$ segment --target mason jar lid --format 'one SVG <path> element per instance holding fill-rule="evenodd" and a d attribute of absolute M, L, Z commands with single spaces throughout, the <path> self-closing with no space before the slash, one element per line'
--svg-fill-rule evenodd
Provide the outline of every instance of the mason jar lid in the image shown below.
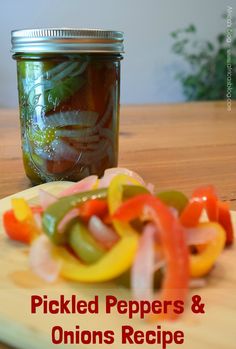
<path fill-rule="evenodd" d="M 58 28 L 44 28 L 40 29 L 33 29 L 15 30 L 11 32 L 11 40 L 12 46 L 11 51 L 13 54 L 20 53 L 48 53 L 52 52 L 63 53 L 71 53 L 75 52 L 82 53 L 115 53 L 119 54 L 124 52 L 123 39 L 123 32 L 119 31 L 96 29 L 88 29 Z"/>

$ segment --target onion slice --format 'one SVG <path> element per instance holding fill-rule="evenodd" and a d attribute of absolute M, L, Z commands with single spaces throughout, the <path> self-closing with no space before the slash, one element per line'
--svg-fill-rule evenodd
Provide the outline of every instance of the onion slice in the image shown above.
<path fill-rule="evenodd" d="M 54 282 L 58 278 L 61 267 L 60 261 L 54 259 L 52 255 L 52 249 L 53 247 L 49 239 L 45 235 L 41 235 L 32 243 L 29 254 L 29 261 L 32 271 L 42 279 L 50 283 Z"/>
<path fill-rule="evenodd" d="M 208 227 L 199 225 L 198 227 L 192 228 L 186 228 L 184 229 L 186 237 L 187 244 L 190 245 L 198 245 L 205 244 L 209 242 L 215 238 L 216 234 L 214 227 Z"/>
<path fill-rule="evenodd" d="M 67 213 L 65 215 L 59 223 L 58 226 L 58 233 L 63 233 L 65 230 L 67 226 L 73 219 L 78 217 L 79 213 L 79 212 L 78 208 L 73 208 Z"/>
<path fill-rule="evenodd" d="M 155 187 L 153 183 L 148 182 L 146 186 L 147 190 L 152 194 L 154 195 L 155 189 Z"/>
<path fill-rule="evenodd" d="M 179 216 L 178 211 L 177 209 L 173 207 L 169 207 L 170 210 L 172 214 L 175 218 L 178 218 L 178 214 Z"/>
<path fill-rule="evenodd" d="M 215 238 L 216 234 L 215 228 L 213 227 L 208 227 L 199 225 L 198 227 L 190 228 L 184 228 L 185 236 L 186 238 L 186 242 L 188 246 L 195 245 L 201 245 L 209 243 L 209 242 Z M 155 237 L 156 243 L 160 243 L 161 239 L 160 238 L 160 234 L 154 225 L 152 229 L 156 230 Z M 148 220 L 150 216 L 148 212 L 148 207 L 147 206 L 144 211 L 143 218 L 144 220 Z M 177 218 L 177 212 L 174 208 L 170 208 L 171 211 L 175 218 L 176 216 Z M 152 224 L 153 223 L 148 223 L 149 228 L 149 230 Z"/>
<path fill-rule="evenodd" d="M 153 276 L 157 262 L 155 258 L 155 251 L 154 247 L 155 235 L 155 231 L 153 228 L 153 224 L 147 224 L 144 228 L 143 232 L 140 238 L 137 253 L 133 265 L 131 269 L 131 283 L 133 295 L 135 299 L 140 300 L 153 300 Z"/>
<path fill-rule="evenodd" d="M 94 215 L 90 219 L 88 225 L 88 227 L 91 233 L 96 240 L 102 244 L 105 248 L 110 249 L 119 239 L 119 237 L 115 231 L 111 228 L 104 224 L 100 218 Z"/>
<path fill-rule="evenodd" d="M 193 278 L 189 280 L 189 287 L 193 289 L 198 288 L 202 288 L 206 286 L 207 284 L 206 279 L 202 278 Z"/>
<path fill-rule="evenodd" d="M 96 183 L 98 179 L 98 176 L 94 175 L 91 175 L 74 184 L 70 187 L 64 190 L 60 193 L 60 197 L 62 197 L 75 194 L 78 193 L 91 190 Z"/>
<path fill-rule="evenodd" d="M 135 179 L 141 184 L 145 187 L 145 183 L 143 179 L 135 172 L 128 169 L 119 167 L 114 167 L 116 168 L 110 168 L 106 170 L 105 169 L 104 176 L 100 179 L 99 188 L 108 187 L 111 181 L 116 175 L 120 174 L 124 174 Z"/>
<path fill-rule="evenodd" d="M 46 191 L 42 189 L 40 189 L 39 192 L 39 197 L 40 205 L 42 206 L 43 210 L 46 210 L 48 206 L 49 206 L 57 201 L 57 197 Z"/>
<path fill-rule="evenodd" d="M 36 223 L 37 228 L 41 231 L 42 229 L 42 217 L 40 213 L 34 213 L 33 215 L 35 223 Z"/>

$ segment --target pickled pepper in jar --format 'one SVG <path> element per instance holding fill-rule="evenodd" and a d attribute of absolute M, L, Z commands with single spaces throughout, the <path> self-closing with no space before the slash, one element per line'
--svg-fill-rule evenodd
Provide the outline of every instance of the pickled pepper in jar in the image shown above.
<path fill-rule="evenodd" d="M 56 180 L 69 180 L 76 181 L 92 174 L 102 175 L 105 169 L 117 165 L 118 150 L 120 76 L 120 62 L 123 49 L 123 34 L 120 32 L 100 30 L 76 29 L 36 29 L 34 30 L 21 30 L 12 32 L 12 47 L 13 57 L 17 62 L 18 85 L 23 158 L 26 174 L 34 184 Z"/>

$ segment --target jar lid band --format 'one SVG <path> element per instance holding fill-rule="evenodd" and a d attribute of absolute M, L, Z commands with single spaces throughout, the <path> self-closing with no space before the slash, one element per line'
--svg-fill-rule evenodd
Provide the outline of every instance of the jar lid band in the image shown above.
<path fill-rule="evenodd" d="M 96 29 L 88 29 L 56 28 L 44 28 L 40 29 L 35 29 L 15 30 L 11 32 L 11 40 L 12 44 L 11 53 L 47 53 L 51 52 L 66 53 L 74 52 L 83 53 L 115 53 L 119 54 L 124 52 L 123 39 L 123 32 L 119 31 Z"/>

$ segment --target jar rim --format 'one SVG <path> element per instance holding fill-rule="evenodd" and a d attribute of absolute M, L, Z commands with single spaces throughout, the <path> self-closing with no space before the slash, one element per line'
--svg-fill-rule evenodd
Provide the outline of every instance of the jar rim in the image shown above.
<path fill-rule="evenodd" d="M 48 52 L 67 53 L 73 52 L 88 53 L 115 53 L 119 54 L 124 52 L 123 39 L 124 41 L 124 35 L 122 31 L 98 29 L 78 28 L 40 28 L 38 29 L 29 29 L 13 30 L 11 33 L 11 40 L 12 46 L 11 51 L 13 54 L 20 53 L 44 53 Z"/>

